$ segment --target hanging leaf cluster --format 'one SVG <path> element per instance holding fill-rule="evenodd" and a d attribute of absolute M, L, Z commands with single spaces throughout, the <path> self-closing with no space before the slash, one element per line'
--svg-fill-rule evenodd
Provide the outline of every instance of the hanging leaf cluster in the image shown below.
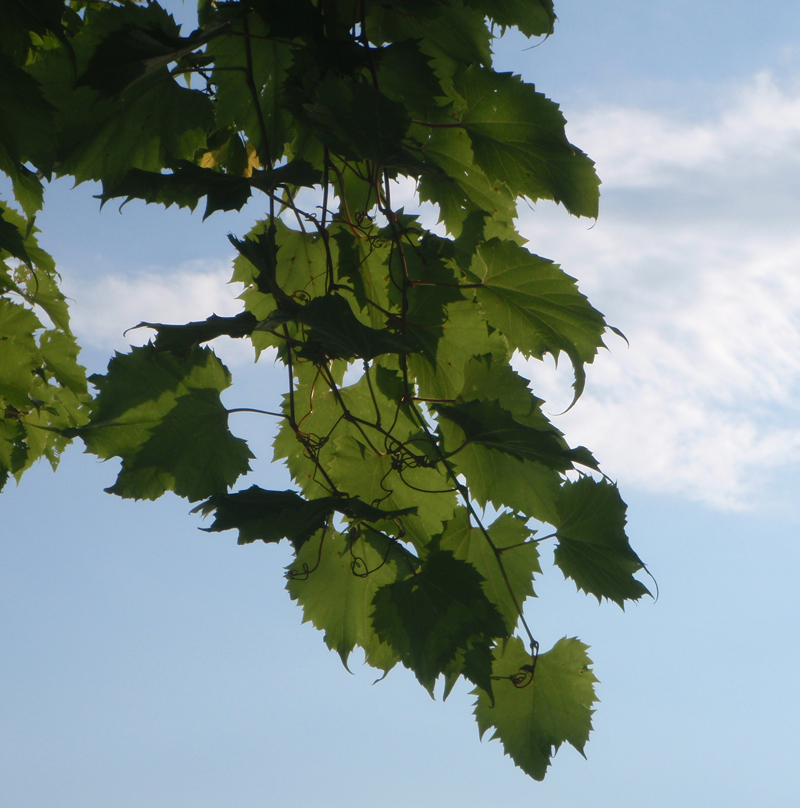
<path fill-rule="evenodd" d="M 643 566 L 625 535 L 625 505 L 587 448 L 572 446 L 548 419 L 527 381 L 512 368 L 511 357 L 568 359 L 573 369 L 576 400 L 608 326 L 560 266 L 532 252 L 514 227 L 517 200 L 551 200 L 575 216 L 596 217 L 600 185 L 590 158 L 568 140 L 560 107 L 520 77 L 492 69 L 493 39 L 512 25 L 530 38 L 552 34 L 555 17 L 551 0 L 199 0 L 197 29 L 186 35 L 159 3 L 2 0 L 0 34 L 0 168 L 10 179 L 17 208 L 0 207 L 0 483 L 44 454 L 54 463 L 65 444 L 78 436 L 97 457 L 122 459 L 111 493 L 148 500 L 172 490 L 209 518 L 208 532 L 238 531 L 238 543 L 289 541 L 296 557 L 287 570 L 287 590 L 346 665 L 356 647 L 377 670 L 407 666 L 430 693 L 441 679 L 446 696 L 461 676 L 475 686 L 477 726 L 492 731 L 518 766 L 538 780 L 564 741 L 582 751 L 590 730 L 595 680 L 585 644 L 566 638 L 541 655 L 535 635 L 538 611 L 522 608 L 540 571 L 538 543 L 555 541 L 554 564 L 585 593 L 623 604 L 648 592 L 635 575 Z M 263 201 L 264 218 L 230 241 L 236 252 L 233 280 L 244 285 L 242 313 L 183 325 L 144 323 L 156 332 L 151 344 L 114 357 L 89 396 L 52 262 L 35 244 L 34 218 L 42 203 L 43 180 L 62 175 L 102 182 L 101 198 L 195 208 L 204 198 L 205 214 L 241 209 L 253 195 Z M 296 488 L 277 492 L 254 484 L 233 491 L 253 457 L 246 443 L 232 434 L 220 393 L 232 382 L 229 372 L 206 344 L 223 335 L 249 340 L 284 366 L 286 386 L 274 443 L 274 460 L 285 462 Z M 434 203 L 438 223 L 407 211 L 412 201 Z"/>

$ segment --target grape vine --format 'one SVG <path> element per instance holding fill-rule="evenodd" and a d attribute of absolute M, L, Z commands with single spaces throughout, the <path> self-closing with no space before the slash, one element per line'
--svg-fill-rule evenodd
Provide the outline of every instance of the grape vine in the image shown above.
<path fill-rule="evenodd" d="M 238 542 L 290 542 L 296 557 L 287 572 L 287 589 L 345 665 L 357 646 L 383 675 L 400 662 L 431 692 L 441 678 L 446 697 L 461 676 L 473 684 L 480 735 L 491 729 L 517 765 L 539 780 L 563 741 L 582 750 L 590 732 L 595 680 L 585 644 L 566 638 L 540 654 L 535 611 L 523 609 L 540 569 L 538 544 L 553 539 L 555 565 L 584 592 L 622 604 L 649 592 L 634 575 L 644 568 L 625 535 L 625 504 L 588 449 L 570 446 L 510 359 L 568 356 L 574 370 L 576 401 L 608 325 L 558 265 L 531 252 L 514 226 L 518 199 L 554 201 L 576 216 L 596 217 L 600 186 L 591 159 L 568 141 L 560 108 L 520 77 L 492 69 L 492 42 L 510 25 L 530 38 L 552 34 L 555 17 L 551 0 L 199 0 L 197 29 L 186 36 L 159 3 L 3 0 L 0 10 L 0 167 L 11 180 L 16 207 L 0 202 L 0 485 L 44 455 L 55 465 L 62 449 L 76 437 L 97 457 L 121 459 L 119 475 L 108 491 L 123 497 L 153 500 L 169 490 L 193 503 L 210 532 L 238 531 Z M 244 285 L 241 314 L 184 324 L 141 323 L 155 333 L 148 345 L 111 358 L 106 374 L 85 377 L 52 260 L 36 246 L 34 220 L 52 175 L 102 182 L 101 199 L 194 207 L 206 197 L 205 215 L 239 209 L 256 193 L 264 200 L 264 217 L 240 238 L 233 236 L 233 280 Z M 246 340 L 284 365 L 286 388 L 279 413 L 253 406 L 227 410 L 219 397 L 232 378 L 208 344 L 222 335 Z M 285 463 L 298 490 L 230 489 L 250 470 L 251 448 L 228 429 L 229 414 L 256 411 L 275 420 L 274 459 Z M 440 221 L 409 213 L 432 202 Z"/>

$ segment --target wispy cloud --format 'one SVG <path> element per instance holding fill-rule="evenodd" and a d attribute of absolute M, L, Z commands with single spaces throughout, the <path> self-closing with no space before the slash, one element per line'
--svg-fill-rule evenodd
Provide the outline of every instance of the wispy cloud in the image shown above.
<path fill-rule="evenodd" d="M 232 270 L 230 262 L 193 261 L 185 263 L 169 271 L 145 270 L 129 274 L 109 274 L 99 279 L 83 280 L 76 273 L 65 273 L 63 285 L 65 293 L 73 300 L 71 307 L 73 328 L 81 344 L 107 351 L 127 350 L 129 345 L 141 345 L 153 338 L 154 332 L 148 328 L 132 329 L 141 322 L 178 324 L 205 319 L 213 313 L 223 316 L 232 316 L 242 311 L 242 304 L 236 298 L 242 287 L 228 285 Z M 253 363 L 253 350 L 249 342 L 225 339 L 215 341 L 215 346 L 229 363 Z"/>
<path fill-rule="evenodd" d="M 769 474 L 794 460 L 800 444 L 800 227 L 800 92 L 781 90 L 769 74 L 761 74 L 705 121 L 679 120 L 637 109 L 596 109 L 572 119 L 571 136 L 593 156 L 604 179 L 605 210 L 594 228 L 541 206 L 521 214 L 521 225 L 534 250 L 557 260 L 581 279 L 581 288 L 632 341 L 629 350 L 615 337 L 590 371 L 586 395 L 570 413 L 556 420 L 572 440 L 593 447 L 610 474 L 647 489 L 677 493 L 726 509 L 752 505 Z M 535 381 L 551 398 L 554 412 L 568 402 L 566 370 L 555 374 L 531 363 Z"/>
<path fill-rule="evenodd" d="M 616 188 L 651 188 L 683 185 L 686 172 L 727 177 L 732 168 L 740 180 L 745 177 L 763 178 L 764 170 L 800 164 L 800 94 L 797 87 L 782 89 L 769 71 L 756 74 L 751 82 L 737 90 L 720 88 L 718 107 L 709 112 L 706 120 L 689 120 L 667 117 L 653 111 L 627 108 L 599 108 L 579 116 L 571 116 L 570 137 L 588 150 L 601 167 L 604 181 Z"/>

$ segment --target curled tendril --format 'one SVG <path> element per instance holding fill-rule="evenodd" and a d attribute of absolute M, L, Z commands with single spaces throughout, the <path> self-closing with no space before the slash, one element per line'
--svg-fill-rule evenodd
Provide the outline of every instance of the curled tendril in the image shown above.
<path fill-rule="evenodd" d="M 350 566 L 353 575 L 360 578 L 367 578 L 372 571 L 368 570 L 365 561 L 358 556 L 353 555 Z"/>
<path fill-rule="evenodd" d="M 298 440 L 308 453 L 308 456 L 312 458 L 316 457 L 328 441 L 328 436 L 321 437 L 310 433 L 305 433 L 298 431 L 297 436 Z"/>
<path fill-rule="evenodd" d="M 402 470 L 398 470 L 398 475 L 405 486 L 415 491 L 422 493 L 434 494 L 447 493 L 451 493 L 459 490 L 458 488 L 438 489 L 424 489 L 413 485 L 406 480 L 402 475 Z"/>
<path fill-rule="evenodd" d="M 373 569 L 369 570 L 364 559 L 356 555 L 353 550 L 355 543 L 359 538 L 363 538 L 363 534 L 354 530 L 350 536 L 351 539 L 349 547 L 349 551 L 352 559 L 350 566 L 352 574 L 360 578 L 365 578 L 381 569 L 387 562 L 392 545 L 397 543 L 395 539 L 390 538 L 380 534 L 387 539 L 387 545 L 381 563 Z"/>
<path fill-rule="evenodd" d="M 518 689 L 523 689 L 527 687 L 534 681 L 536 665 L 538 660 L 539 652 L 539 641 L 533 640 L 531 644 L 531 652 L 532 662 L 521 666 L 519 670 L 507 676 L 492 676 L 492 680 L 508 680 Z"/>
<path fill-rule="evenodd" d="M 300 571 L 292 570 L 287 570 L 286 575 L 290 580 L 303 581 L 307 580 L 311 574 L 318 568 L 321 562 L 322 548 L 328 528 L 327 522 L 322 530 L 322 533 L 318 549 L 317 558 L 313 567 L 309 568 L 308 564 L 304 562 Z"/>
<path fill-rule="evenodd" d="M 299 581 L 305 581 L 316 568 L 312 569 L 308 567 L 308 564 L 304 562 L 301 571 L 293 570 L 287 570 L 286 577 L 292 580 Z"/>
<path fill-rule="evenodd" d="M 524 689 L 533 682 L 535 671 L 535 664 L 522 665 L 519 670 L 507 676 L 492 676 L 492 679 L 497 681 L 502 680 L 510 681 L 516 689 Z"/>

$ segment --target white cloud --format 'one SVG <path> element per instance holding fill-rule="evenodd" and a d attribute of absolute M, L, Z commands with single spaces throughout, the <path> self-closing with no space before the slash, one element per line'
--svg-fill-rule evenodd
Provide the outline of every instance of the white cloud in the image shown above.
<path fill-rule="evenodd" d="M 679 493 L 725 509 L 752 505 L 770 474 L 793 461 L 800 443 L 800 236 L 796 224 L 800 198 L 800 92 L 783 92 L 768 74 L 760 74 L 713 117 L 705 122 L 682 121 L 635 109 L 598 109 L 572 118 L 571 135 L 596 161 L 605 182 L 606 210 L 594 228 L 543 206 L 522 215 L 520 223 L 534 250 L 556 259 L 581 279 L 581 288 L 631 340 L 630 351 L 615 336 L 590 370 L 586 395 L 569 414 L 555 420 L 572 441 L 592 447 L 610 475 L 646 489 Z M 569 403 L 567 371 L 554 374 L 532 363 L 535 382 L 552 397 L 551 410 L 557 412 Z"/>
<path fill-rule="evenodd" d="M 732 171 L 740 177 L 749 175 L 761 179 L 766 168 L 800 164 L 800 94 L 783 91 L 769 72 L 764 71 L 733 95 L 727 90 L 720 93 L 728 103 L 718 108 L 706 122 L 671 119 L 652 111 L 626 108 L 600 108 L 581 116 L 571 115 L 570 137 L 584 148 L 601 167 L 604 181 L 614 187 L 656 188 L 685 183 L 685 172 L 725 175 Z"/>
<path fill-rule="evenodd" d="M 178 324 L 205 319 L 213 313 L 222 316 L 232 316 L 242 311 L 242 304 L 236 298 L 242 287 L 227 284 L 231 274 L 231 262 L 194 261 L 185 263 L 170 271 L 145 270 L 129 274 L 108 274 L 99 279 L 82 280 L 77 273 L 65 273 L 63 284 L 64 292 L 72 299 L 71 312 L 73 329 L 82 345 L 104 349 L 108 352 L 115 350 L 126 351 L 129 345 L 142 345 L 154 337 L 154 331 L 146 328 L 130 330 L 140 322 Z M 253 350 L 249 342 L 222 338 L 214 346 L 228 363 L 253 362 Z"/>

